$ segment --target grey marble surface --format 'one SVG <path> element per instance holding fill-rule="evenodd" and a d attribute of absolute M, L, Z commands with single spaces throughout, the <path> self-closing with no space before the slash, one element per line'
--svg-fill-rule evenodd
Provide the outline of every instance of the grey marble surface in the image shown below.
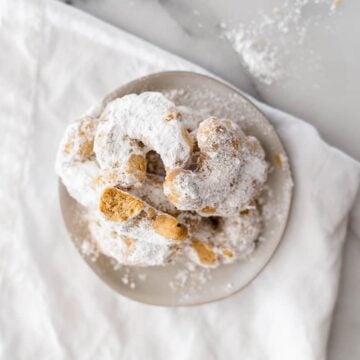
<path fill-rule="evenodd" d="M 138 36 L 204 67 L 252 95 L 274 106 L 294 114 L 315 125 L 323 137 L 331 144 L 343 150 L 355 158 L 360 160 L 360 119 L 358 108 L 358 85 L 360 81 L 360 1 L 356 0 L 226 0 L 62 0 L 120 28 Z M 360 240 L 352 234 L 345 245 L 343 270 L 340 285 L 340 292 L 329 342 L 329 359 L 334 360 L 340 359 L 353 360 L 360 358 L 360 273 Z M 249 64 L 255 55 L 257 61 L 264 61 L 265 67 L 274 60 L 274 71 L 280 70 L 281 76 L 266 82 Z M 227 34 L 232 30 L 239 29 L 245 30 L 245 40 L 251 40 L 249 49 L 239 53 Z M 261 49 L 246 61 L 245 57 L 254 46 Z M 264 53 L 264 43 L 269 49 Z"/>
<path fill-rule="evenodd" d="M 290 12 L 289 8 L 300 0 L 226 0 L 68 0 L 67 2 L 106 21 L 194 62 L 219 75 L 249 93 L 272 105 L 292 113 L 315 125 L 326 140 L 356 158 L 360 160 L 360 121 L 357 107 L 358 85 L 360 81 L 360 67 L 358 59 L 360 52 L 360 27 L 358 19 L 360 14 L 360 2 L 356 0 L 334 1 L 338 5 L 335 11 L 330 11 L 332 0 L 311 0 L 308 5 L 301 7 L 301 19 L 295 23 L 290 20 L 289 32 L 273 31 L 269 34 L 265 32 L 266 39 L 275 47 L 280 46 L 278 57 L 284 75 L 279 80 L 267 85 L 252 75 L 243 65 L 243 59 L 235 50 L 224 34 L 223 26 L 231 29 L 241 24 L 248 27 L 252 24 L 262 24 L 265 16 L 271 17 L 276 9 L 281 12 L 280 18 L 285 18 Z M 298 44 L 301 32 L 306 32 L 301 43 Z"/>

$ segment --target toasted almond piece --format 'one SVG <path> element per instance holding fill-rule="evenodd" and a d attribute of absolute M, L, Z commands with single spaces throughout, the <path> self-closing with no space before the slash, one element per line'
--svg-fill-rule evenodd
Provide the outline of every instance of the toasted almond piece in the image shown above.
<path fill-rule="evenodd" d="M 165 179 L 164 186 L 167 190 L 166 195 L 168 197 L 169 201 L 175 205 L 178 203 L 180 195 L 173 185 L 173 181 L 175 178 L 182 170 L 181 168 L 175 168 L 175 169 L 168 171 L 168 172 Z"/>
<path fill-rule="evenodd" d="M 223 249 L 222 252 L 223 255 L 229 258 L 233 258 L 234 256 L 234 254 L 231 250 L 227 249 Z"/>
<path fill-rule="evenodd" d="M 175 217 L 165 214 L 160 214 L 153 220 L 152 224 L 155 231 L 166 238 L 174 240 L 185 240 L 188 236 L 188 232 L 186 227 L 178 222 Z"/>
<path fill-rule="evenodd" d="M 121 190 L 116 188 L 108 188 L 103 191 L 100 199 L 99 210 L 108 220 L 112 221 L 116 221 L 123 222 L 128 220 L 134 217 L 140 213 L 144 207 L 145 203 L 140 199 Z"/>
<path fill-rule="evenodd" d="M 126 163 L 125 171 L 126 173 L 134 175 L 139 181 L 143 181 L 145 179 L 146 175 L 146 169 L 147 167 L 146 160 L 143 155 L 132 154 L 128 160 L 127 165 Z"/>
<path fill-rule="evenodd" d="M 155 209 L 151 207 L 147 210 L 147 215 L 149 219 L 153 220 L 155 218 L 157 213 Z"/>
<path fill-rule="evenodd" d="M 282 158 L 280 153 L 276 153 L 274 156 L 274 162 L 276 166 L 277 167 L 281 169 L 282 167 Z"/>
<path fill-rule="evenodd" d="M 166 120 L 169 121 L 181 119 L 181 113 L 174 111 L 173 112 L 169 112 L 167 115 Z"/>
<path fill-rule="evenodd" d="M 192 246 L 196 252 L 198 256 L 201 263 L 205 265 L 212 265 L 216 264 L 217 260 L 217 256 L 215 252 L 213 251 L 213 247 L 211 244 L 207 244 L 203 243 L 198 240 L 194 239 L 192 242 Z"/>
<path fill-rule="evenodd" d="M 249 209 L 245 209 L 241 211 L 240 210 L 240 215 L 243 216 L 245 216 L 249 214 L 250 212 L 250 210 Z"/>
<path fill-rule="evenodd" d="M 165 180 L 165 184 L 167 184 L 171 185 L 172 182 L 175 178 L 182 170 L 181 168 L 176 168 L 172 170 L 169 170 L 166 176 Z"/>
<path fill-rule="evenodd" d="M 201 213 L 202 212 L 206 214 L 211 214 L 216 212 L 216 208 L 208 206 L 204 207 L 206 208 L 201 209 Z"/>
<path fill-rule="evenodd" d="M 194 147 L 194 141 L 192 137 L 186 128 L 183 128 L 182 130 L 182 134 L 185 140 L 189 146 L 192 151 Z"/>

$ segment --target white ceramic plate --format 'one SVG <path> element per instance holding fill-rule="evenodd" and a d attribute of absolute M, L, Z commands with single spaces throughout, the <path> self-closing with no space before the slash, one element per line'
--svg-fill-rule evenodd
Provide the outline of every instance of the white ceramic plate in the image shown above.
<path fill-rule="evenodd" d="M 122 295 L 137 301 L 157 305 L 175 306 L 200 304 L 221 299 L 241 290 L 254 279 L 271 259 L 285 231 L 292 197 L 292 178 L 284 147 L 271 124 L 257 108 L 234 88 L 213 78 L 190 72 L 173 71 L 154 74 L 136 80 L 121 87 L 103 99 L 101 106 L 113 99 L 131 93 L 140 93 L 144 91 L 161 91 L 178 105 L 190 106 L 195 109 L 205 108 L 208 115 L 230 118 L 239 123 L 246 133 L 257 137 L 266 151 L 267 160 L 273 165 L 268 182 L 268 189 L 263 210 L 265 214 L 264 229 L 259 243 L 255 251 L 249 258 L 211 270 L 196 269 L 192 271 L 187 270 L 182 263 L 147 268 L 139 267 L 115 266 L 111 259 L 101 254 L 95 260 L 93 256 L 84 254 L 84 246 L 89 243 L 89 234 L 86 221 L 80 217 L 83 210 L 77 202 L 71 198 L 60 180 L 59 193 L 62 212 L 65 224 L 80 253 L 95 273 L 112 288 Z"/>

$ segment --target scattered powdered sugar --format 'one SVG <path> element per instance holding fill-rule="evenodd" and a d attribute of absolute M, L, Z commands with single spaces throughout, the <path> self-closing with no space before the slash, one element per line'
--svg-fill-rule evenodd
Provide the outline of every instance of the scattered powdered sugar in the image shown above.
<path fill-rule="evenodd" d="M 134 277 L 129 268 L 127 268 L 126 267 L 125 272 L 121 278 L 122 283 L 127 286 L 131 289 L 135 289 L 137 285 L 136 284 L 136 280 L 135 282 Z"/>
<path fill-rule="evenodd" d="M 126 274 L 121 278 L 123 279 L 121 279 L 124 285 L 128 285 L 131 289 L 135 289 L 136 287 L 136 283 L 134 281 L 130 281 L 129 279 L 129 275 L 127 274 Z"/>
<path fill-rule="evenodd" d="M 129 278 L 128 274 L 124 274 L 121 279 L 123 283 L 123 284 L 127 285 L 129 282 Z"/>
<path fill-rule="evenodd" d="M 99 250 L 97 246 L 94 241 L 90 240 L 86 240 L 82 241 L 80 246 L 80 250 L 83 255 L 87 257 L 92 261 L 96 261 L 98 257 L 99 253 Z"/>
<path fill-rule="evenodd" d="M 260 12 L 255 20 L 247 24 L 242 23 L 233 25 L 221 23 L 223 34 L 230 42 L 235 50 L 239 55 L 244 66 L 254 78 L 263 83 L 269 85 L 278 80 L 284 76 L 285 66 L 289 53 L 289 43 L 294 43 L 301 45 L 306 37 L 310 26 L 315 24 L 326 14 L 330 15 L 337 9 L 341 2 L 340 0 L 286 0 L 279 6 L 272 9 L 271 13 Z M 311 16 L 308 16 L 308 8 L 317 8 Z"/>
<path fill-rule="evenodd" d="M 123 264 L 122 264 L 115 259 L 113 258 L 111 258 L 110 262 L 114 271 L 117 271 L 122 268 Z"/>
<path fill-rule="evenodd" d="M 143 282 L 146 281 L 147 277 L 147 274 L 143 273 L 139 273 L 138 275 L 138 279 Z"/>
<path fill-rule="evenodd" d="M 229 284 L 228 282 L 226 286 L 229 291 L 233 291 L 234 289 L 234 284 L 230 282 Z"/>
<path fill-rule="evenodd" d="M 195 294 L 203 289 L 203 288 L 212 277 L 212 270 L 208 268 L 203 268 L 198 266 L 193 263 L 185 262 L 182 268 L 177 271 L 174 277 L 174 279 L 169 282 L 169 286 L 171 290 L 179 295 L 179 301 L 185 301 Z"/>
<path fill-rule="evenodd" d="M 247 29 L 243 24 L 239 24 L 236 28 L 226 31 L 225 35 L 231 42 L 235 51 L 241 56 L 242 63 L 250 73 L 254 77 L 268 85 L 281 77 L 282 73 L 281 66 L 279 62 L 279 47 L 271 43 L 266 39 L 260 37 L 261 31 L 255 28 L 256 30 L 250 29 L 252 30 Z"/>

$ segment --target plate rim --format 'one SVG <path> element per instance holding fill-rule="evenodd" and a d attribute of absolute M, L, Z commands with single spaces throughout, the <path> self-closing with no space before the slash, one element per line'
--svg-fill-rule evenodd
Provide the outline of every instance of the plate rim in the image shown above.
<path fill-rule="evenodd" d="M 160 307 L 168 307 L 172 308 L 183 307 L 191 307 L 203 305 L 223 300 L 242 291 L 250 285 L 263 271 L 271 261 L 277 252 L 282 242 L 287 228 L 289 224 L 290 216 L 292 212 L 295 183 L 292 171 L 291 161 L 286 148 L 281 138 L 272 123 L 264 113 L 264 112 L 257 107 L 251 99 L 239 89 L 228 82 L 214 75 L 213 76 L 198 72 L 179 70 L 171 70 L 167 71 L 162 71 L 148 74 L 132 80 L 120 86 L 103 96 L 100 102 L 102 109 L 110 99 L 113 100 L 117 93 L 128 87 L 135 85 L 139 82 L 149 81 L 153 78 L 157 78 L 163 76 L 175 76 L 179 75 L 194 76 L 206 79 L 221 85 L 225 87 L 229 90 L 236 93 L 244 101 L 250 104 L 263 118 L 272 129 L 277 140 L 281 145 L 287 157 L 288 167 L 288 177 L 292 184 L 291 188 L 288 190 L 289 196 L 289 200 L 287 205 L 286 214 L 280 236 L 278 241 L 274 247 L 270 256 L 261 266 L 254 276 L 242 286 L 224 295 L 216 297 L 211 300 L 191 303 L 175 304 L 171 303 L 151 302 L 149 301 L 136 299 L 116 290 L 102 278 L 102 274 L 94 269 L 86 259 L 80 254 L 80 256 L 97 277 L 117 294 L 125 298 L 138 303 L 143 304 Z M 64 202 L 62 199 L 61 192 L 64 191 L 71 197 L 62 181 L 58 175 L 58 195 L 63 223 L 71 241 L 75 247 L 78 253 L 80 252 L 73 239 L 70 231 L 63 215 L 64 209 Z"/>

